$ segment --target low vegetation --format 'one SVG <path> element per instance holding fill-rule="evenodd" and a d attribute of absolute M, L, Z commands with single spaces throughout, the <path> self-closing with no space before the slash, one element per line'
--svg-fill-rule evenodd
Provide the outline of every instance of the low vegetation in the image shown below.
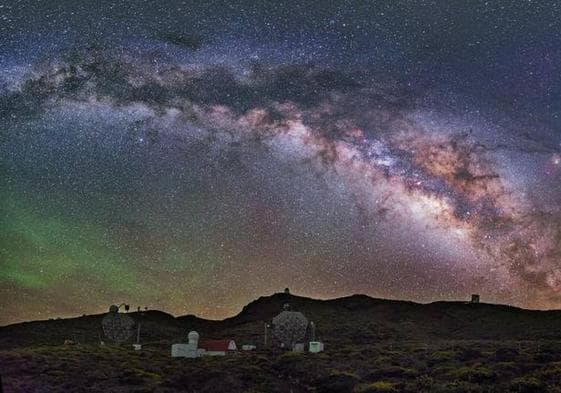
<path fill-rule="evenodd" d="M 381 342 L 376 345 L 331 347 L 321 354 L 299 354 L 271 351 L 258 351 L 234 354 L 227 357 L 192 359 L 172 359 L 167 344 L 162 342 L 146 343 L 141 352 L 136 352 L 128 345 L 102 345 L 91 344 L 59 345 L 19 348 L 0 351 L 0 361 L 5 392 L 51 391 L 56 392 L 81 391 L 98 392 L 288 392 L 367 393 L 378 392 L 454 392 L 458 393 L 477 392 L 561 392 L 561 351 L 555 342 L 440 341 L 429 343 L 407 342 Z M 546 355 L 550 361 L 542 361 Z"/>

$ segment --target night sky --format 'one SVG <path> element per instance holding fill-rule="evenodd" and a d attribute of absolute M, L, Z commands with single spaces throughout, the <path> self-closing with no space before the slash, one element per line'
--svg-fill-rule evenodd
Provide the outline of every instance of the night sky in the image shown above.
<path fill-rule="evenodd" d="M 379 297 L 420 301 L 468 299 L 471 293 L 481 293 L 482 300 L 533 308 L 561 308 L 561 3 L 542 1 L 223 1 L 10 1 L 0 3 L 0 323 L 105 312 L 110 304 L 122 303 L 211 318 L 223 318 L 237 313 L 248 301 L 289 287 L 294 294 L 325 298 L 361 293 Z"/>

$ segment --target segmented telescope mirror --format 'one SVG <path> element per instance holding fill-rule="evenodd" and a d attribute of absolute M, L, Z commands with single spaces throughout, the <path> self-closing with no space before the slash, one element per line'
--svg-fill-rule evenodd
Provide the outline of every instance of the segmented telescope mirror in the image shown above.
<path fill-rule="evenodd" d="M 129 339 L 133 333 L 133 330 L 135 323 L 133 319 L 127 315 L 118 312 L 118 306 L 112 305 L 109 310 L 108 314 L 102 319 L 102 326 L 104 334 L 111 341 L 118 343 L 123 342 Z"/>
<path fill-rule="evenodd" d="M 290 349 L 294 344 L 302 341 L 305 337 L 308 325 L 308 320 L 301 312 L 291 311 L 288 308 L 285 304 L 285 310 L 272 319 L 273 326 L 273 336 L 286 348 Z"/>

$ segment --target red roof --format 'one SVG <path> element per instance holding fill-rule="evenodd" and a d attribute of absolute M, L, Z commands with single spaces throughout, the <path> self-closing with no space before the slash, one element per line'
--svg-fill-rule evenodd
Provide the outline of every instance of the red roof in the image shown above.
<path fill-rule="evenodd" d="M 231 350 L 236 348 L 235 343 L 233 340 L 227 339 L 222 339 L 218 340 L 204 340 L 200 343 L 199 347 L 204 349 L 208 351 L 226 351 Z M 233 344 L 233 348 L 229 348 L 231 344 L 232 342 Z"/>

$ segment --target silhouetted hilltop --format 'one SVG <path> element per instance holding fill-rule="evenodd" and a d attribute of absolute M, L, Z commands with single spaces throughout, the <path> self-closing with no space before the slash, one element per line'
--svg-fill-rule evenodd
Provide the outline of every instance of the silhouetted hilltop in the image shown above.
<path fill-rule="evenodd" d="M 544 340 L 561 338 L 561 310 L 547 311 L 527 310 L 509 306 L 489 304 L 472 304 L 465 302 L 437 302 L 426 304 L 403 301 L 376 299 L 363 295 L 359 295 L 327 300 L 321 300 L 281 293 L 261 297 L 245 306 L 239 314 L 221 321 L 206 320 L 192 315 L 176 317 L 164 312 L 154 310 L 128 313 L 132 318 L 141 323 L 141 341 L 165 345 L 185 339 L 188 330 L 198 330 L 205 337 L 231 337 L 240 341 L 260 344 L 263 339 L 263 325 L 281 311 L 285 303 L 290 303 L 291 309 L 303 312 L 308 319 L 316 323 L 318 336 L 326 342 L 351 343 L 355 342 L 368 343 L 395 340 L 427 340 L 440 339 L 463 340 Z M 105 314 L 99 314 L 72 318 L 29 322 L 0 327 L 0 349 L 24 346 L 62 344 L 66 339 L 82 343 L 89 343 L 104 340 L 100 322 Z"/>

